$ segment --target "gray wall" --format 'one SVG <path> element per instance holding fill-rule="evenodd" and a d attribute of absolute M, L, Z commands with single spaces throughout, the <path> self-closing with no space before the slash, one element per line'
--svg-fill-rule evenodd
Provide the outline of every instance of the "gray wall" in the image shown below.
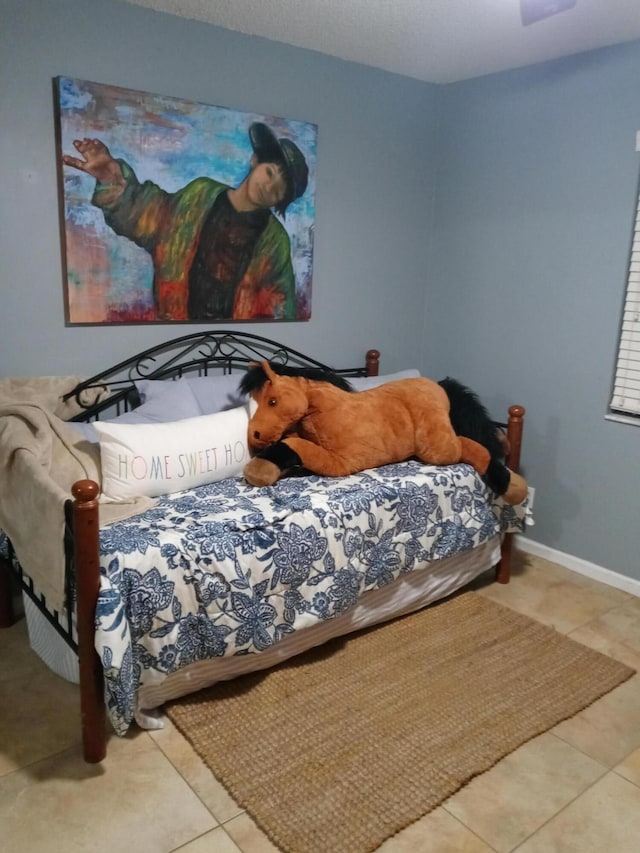
<path fill-rule="evenodd" d="M 636 534 L 640 514 L 640 428 L 604 420 L 610 392 L 638 186 L 639 155 L 635 151 L 636 131 L 640 129 L 640 41 L 551 63 L 447 87 L 443 102 L 434 248 L 437 258 L 427 296 L 425 370 L 437 376 L 447 373 L 467 381 L 495 412 L 511 400 L 528 407 L 525 444 L 526 474 L 536 489 L 536 525 L 527 532 L 533 540 L 640 580 L 640 560 Z"/>
<path fill-rule="evenodd" d="M 640 428 L 604 421 L 611 380 L 638 179 L 635 133 L 640 127 L 640 42 L 446 87 L 438 87 L 108 0 L 0 0 L 0 177 L 3 193 L 0 209 L 0 264 L 3 300 L 0 315 L 0 375 L 89 373 L 155 342 L 205 326 L 64 327 L 51 78 L 64 75 L 315 122 L 319 125 L 313 320 L 308 323 L 258 324 L 243 328 L 274 337 L 334 364 L 355 363 L 372 344 L 382 349 L 384 371 L 417 365 L 429 376 L 453 375 L 473 386 L 496 415 L 513 401 L 528 407 L 525 441 L 526 473 L 536 489 L 536 525 L 528 535 L 544 544 L 640 580 L 634 532 L 638 519 Z"/>
<path fill-rule="evenodd" d="M 426 235 L 432 230 L 438 88 L 353 64 L 109 0 L 0 0 L 0 184 L 3 188 L 0 216 L 0 268 L 2 272 L 2 310 L 0 316 L 0 375 L 21 375 L 90 373 L 154 343 L 206 326 L 64 327 L 53 112 L 52 77 L 63 75 L 225 106 L 315 122 L 319 127 L 312 321 L 306 323 L 252 324 L 244 329 L 271 336 L 335 365 L 362 363 L 366 349 L 375 346 L 383 353 L 385 370 L 420 364 L 427 261 Z"/>

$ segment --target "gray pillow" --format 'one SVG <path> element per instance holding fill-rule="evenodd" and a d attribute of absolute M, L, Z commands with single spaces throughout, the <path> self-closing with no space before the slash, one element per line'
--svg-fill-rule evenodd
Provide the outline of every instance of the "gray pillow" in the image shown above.
<path fill-rule="evenodd" d="M 172 399 L 180 397 L 181 390 L 187 388 L 198 406 L 198 414 L 211 414 L 244 405 L 247 401 L 245 396 L 239 395 L 238 386 L 244 374 L 235 373 L 196 377 L 185 377 L 175 380 L 140 380 L 135 383 L 144 404 L 150 404 L 156 400 L 161 409 L 170 409 Z M 180 415 L 181 419 L 192 415 Z M 176 420 L 175 416 L 164 420 Z"/>
<path fill-rule="evenodd" d="M 143 403 L 137 408 L 116 417 L 104 419 L 110 423 L 137 424 L 163 423 L 200 416 L 202 413 L 195 397 L 188 384 L 180 381 L 166 381 L 140 380 L 135 383 Z M 89 442 L 98 442 L 99 437 L 92 423 L 74 422 L 70 424 Z"/>
<path fill-rule="evenodd" d="M 141 406 L 134 410 L 126 413 L 113 420 L 123 423 L 148 423 L 169 422 L 197 416 L 202 414 L 197 400 L 189 384 L 183 380 L 145 380 L 136 380 L 135 385 L 141 399 Z"/>
<path fill-rule="evenodd" d="M 247 397 L 240 394 L 238 387 L 244 374 L 239 372 L 234 374 L 217 375 L 198 377 L 187 377 L 180 381 L 187 382 L 200 407 L 202 414 L 210 414 L 235 408 L 247 403 Z"/>

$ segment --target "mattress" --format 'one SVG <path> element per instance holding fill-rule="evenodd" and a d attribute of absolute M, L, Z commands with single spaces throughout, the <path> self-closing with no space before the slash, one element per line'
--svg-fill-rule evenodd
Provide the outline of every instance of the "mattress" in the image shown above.
<path fill-rule="evenodd" d="M 364 593 L 353 609 L 331 620 L 320 622 L 304 631 L 296 632 L 259 655 L 233 656 L 198 661 L 170 675 L 160 684 L 139 688 L 134 719 L 140 727 L 146 729 L 162 728 L 163 724 L 159 709 L 165 702 L 247 673 L 270 668 L 294 656 L 337 637 L 411 613 L 454 593 L 497 564 L 500 559 L 500 536 L 495 536 L 473 550 L 447 557 L 428 567 L 402 576 L 387 586 Z"/>
<path fill-rule="evenodd" d="M 97 604 L 95 646 L 103 666 L 107 713 L 116 734 L 123 735 L 134 720 L 145 729 L 158 726 L 152 711 L 170 699 L 253 670 L 264 669 L 334 637 L 413 611 L 454 592 L 499 561 L 501 536 L 524 527 L 527 506 L 512 507 L 492 496 L 470 465 L 426 466 L 411 460 L 344 478 L 288 477 L 266 489 L 255 489 L 236 477 L 161 498 L 142 514 L 102 527 L 100 539 L 100 590 Z M 31 646 L 54 672 L 74 682 L 78 677 L 75 655 L 29 601 L 25 606 Z"/>
<path fill-rule="evenodd" d="M 392 585 L 397 579 L 423 569 L 434 571 L 444 558 L 471 551 L 503 532 L 522 529 L 525 510 L 496 499 L 470 465 L 430 466 L 411 460 L 339 478 L 312 476 L 283 478 L 270 487 L 255 488 L 238 476 L 159 498 L 152 509 L 100 529 L 100 590 L 97 604 L 95 645 L 103 666 L 107 714 L 116 734 L 124 735 L 141 707 L 156 703 L 145 696 L 176 673 L 204 667 L 203 661 L 223 659 L 222 667 L 236 667 L 225 658 L 277 659 L 282 642 L 311 631 L 330 636 L 332 628 L 325 625 L 355 610 L 365 595 Z"/>
<path fill-rule="evenodd" d="M 221 681 L 229 680 L 252 671 L 269 668 L 307 650 L 340 636 L 413 612 L 454 593 L 497 564 L 500 558 L 500 536 L 496 536 L 474 549 L 442 559 L 434 566 L 402 576 L 390 585 L 365 593 L 353 609 L 331 620 L 321 622 L 304 632 L 296 632 L 260 655 L 234 656 L 198 661 L 170 675 L 160 684 L 142 688 L 138 692 L 135 714 L 136 723 L 145 730 L 163 727 L 159 709 L 164 703 Z M 25 593 L 23 598 L 30 645 L 49 669 L 69 682 L 79 683 L 78 658 Z"/>

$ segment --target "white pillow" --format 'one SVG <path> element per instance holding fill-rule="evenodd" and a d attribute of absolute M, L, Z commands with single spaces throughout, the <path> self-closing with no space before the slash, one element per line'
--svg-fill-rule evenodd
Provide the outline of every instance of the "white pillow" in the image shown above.
<path fill-rule="evenodd" d="M 231 410 L 167 423 L 127 424 L 108 422 L 97 422 L 93 424 L 100 437 L 103 500 L 112 501 L 125 501 L 140 495 L 154 497 L 184 490 L 240 474 L 249 457 L 247 442 L 247 429 L 249 417 L 249 405 Z"/>
<path fill-rule="evenodd" d="M 420 377 L 420 372 L 416 369 L 407 369 L 396 373 L 378 376 L 366 377 L 356 377 L 349 379 L 352 386 L 356 391 L 368 390 L 379 386 L 388 382 L 395 381 L 403 379 Z"/>

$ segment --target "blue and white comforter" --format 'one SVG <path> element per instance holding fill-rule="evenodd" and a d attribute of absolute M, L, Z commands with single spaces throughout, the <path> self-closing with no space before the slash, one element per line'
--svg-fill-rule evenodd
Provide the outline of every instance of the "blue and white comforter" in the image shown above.
<path fill-rule="evenodd" d="M 101 529 L 101 587 L 96 618 L 96 648 L 103 662 L 108 713 L 116 733 L 123 735 L 134 717 L 137 688 L 158 683 L 172 672 L 198 660 L 227 655 L 257 654 L 294 632 L 342 613 L 354 605 L 364 591 L 381 587 L 425 564 L 475 547 L 499 532 L 523 530 L 525 506 L 511 507 L 498 500 L 489 501 L 485 486 L 470 466 L 433 467 L 410 461 L 343 478 L 304 477 L 283 479 L 270 488 L 256 489 L 237 477 L 159 499 L 156 506 L 141 514 Z"/>

